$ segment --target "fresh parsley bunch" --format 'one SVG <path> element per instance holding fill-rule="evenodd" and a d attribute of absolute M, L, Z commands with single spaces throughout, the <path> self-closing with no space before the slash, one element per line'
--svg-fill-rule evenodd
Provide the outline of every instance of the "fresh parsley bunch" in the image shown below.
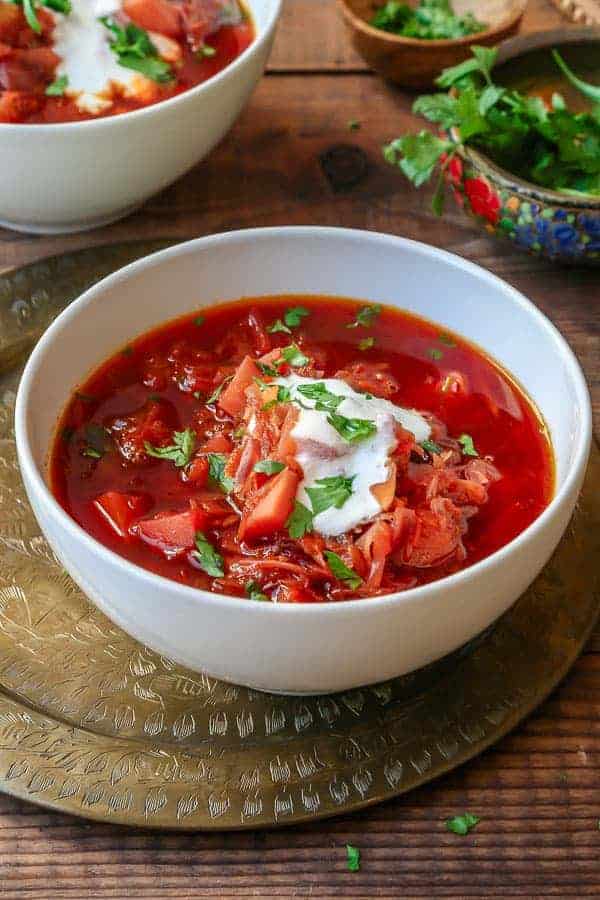
<path fill-rule="evenodd" d="M 460 16 L 456 15 L 449 0 L 421 0 L 416 8 L 397 0 L 388 0 L 384 6 L 380 7 L 372 18 L 370 24 L 379 29 L 406 37 L 429 40 L 446 39 L 455 39 L 484 31 L 487 26 L 479 21 L 470 13 Z"/>
<path fill-rule="evenodd" d="M 492 71 L 497 55 L 497 49 L 473 46 L 471 58 L 456 66 L 443 71 L 436 83 L 449 92 L 421 96 L 414 102 L 413 111 L 435 124 L 445 133 L 453 129 L 453 138 L 436 135 L 426 130 L 398 138 L 383 148 L 387 161 L 398 166 L 416 187 L 421 187 L 439 168 L 439 179 L 431 206 L 439 216 L 443 210 L 445 169 L 460 147 L 467 145 L 479 149 L 500 166 L 526 180 L 551 189 L 571 194 L 600 194 L 600 87 L 583 82 L 569 68 L 557 51 L 552 51 L 555 61 L 568 80 L 593 103 L 589 112 L 575 113 L 569 110 L 562 96 L 555 92 L 550 109 L 540 97 L 529 96 L 493 83 Z"/>

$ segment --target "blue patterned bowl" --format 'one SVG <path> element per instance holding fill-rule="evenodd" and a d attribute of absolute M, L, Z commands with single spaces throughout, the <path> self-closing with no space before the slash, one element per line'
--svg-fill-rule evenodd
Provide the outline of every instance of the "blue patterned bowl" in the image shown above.
<path fill-rule="evenodd" d="M 600 265 L 600 197 L 574 196 L 544 188 L 523 180 L 498 166 L 483 154 L 470 148 L 464 148 L 454 157 L 447 169 L 447 177 L 457 203 L 489 233 L 511 240 L 517 247 L 559 262 L 592 265 Z M 600 55 L 600 28 L 586 28 L 544 32 L 515 38 L 501 44 L 498 59 L 499 65 L 533 50 L 554 47 L 567 44 L 596 44 Z"/>

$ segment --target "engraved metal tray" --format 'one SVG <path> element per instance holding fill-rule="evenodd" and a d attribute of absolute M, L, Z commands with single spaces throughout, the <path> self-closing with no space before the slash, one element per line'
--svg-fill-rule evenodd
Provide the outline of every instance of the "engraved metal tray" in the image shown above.
<path fill-rule="evenodd" d="M 331 696 L 288 698 L 248 690 L 185 670 L 135 642 L 100 614 L 64 572 L 41 535 L 20 483 L 13 435 L 13 407 L 22 361 L 51 319 L 85 287 L 132 259 L 166 244 L 147 242 L 82 251 L 34 264 L 0 277 L 0 790 L 55 809 L 105 821 L 165 828 L 222 829 L 283 825 L 347 812 L 396 796 L 465 762 L 505 734 L 546 697 L 574 661 L 596 621 L 600 604 L 600 453 L 595 448 L 578 511 L 555 556 L 532 587 L 492 629 L 466 647 L 426 669 L 380 685 Z"/>

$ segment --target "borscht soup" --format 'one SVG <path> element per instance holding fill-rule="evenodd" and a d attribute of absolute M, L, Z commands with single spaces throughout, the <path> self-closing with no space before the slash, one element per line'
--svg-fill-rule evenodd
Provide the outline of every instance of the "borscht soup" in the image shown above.
<path fill-rule="evenodd" d="M 254 39 L 254 27 L 246 10 L 238 0 L 21 0 L 17 3 L 0 0 L 0 123 L 52 123 L 78 121 L 129 112 L 165 100 L 202 83 L 229 65 Z"/>
<path fill-rule="evenodd" d="M 189 586 L 260 601 L 301 603 L 365 598 L 413 588 L 472 565 L 510 542 L 539 515 L 551 499 L 554 483 L 553 458 L 548 432 L 535 408 L 514 380 L 476 346 L 428 321 L 390 307 L 337 298 L 286 296 L 242 300 L 201 310 L 138 337 L 98 368 L 70 399 L 57 430 L 50 461 L 50 485 L 61 506 L 95 539 L 135 564 Z"/>

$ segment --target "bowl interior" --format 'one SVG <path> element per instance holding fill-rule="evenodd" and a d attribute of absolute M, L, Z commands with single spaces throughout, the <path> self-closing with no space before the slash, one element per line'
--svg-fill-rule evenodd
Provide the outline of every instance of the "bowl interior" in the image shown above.
<path fill-rule="evenodd" d="M 470 12 L 483 24 L 487 26 L 486 31 L 494 29 L 520 13 L 523 7 L 523 0 L 453 0 L 453 7 L 456 15 L 463 15 Z M 385 0 L 342 0 L 355 16 L 369 24 L 375 13 L 378 9 L 385 5 Z M 414 7 L 418 6 L 418 0 L 404 0 L 408 5 Z M 392 34 L 377 29 L 378 34 L 394 38 Z M 476 42 L 476 36 L 470 35 L 469 40 Z M 422 43 L 431 43 L 429 40 Z"/>
<path fill-rule="evenodd" d="M 408 309 L 462 334 L 500 361 L 521 383 L 540 410 L 550 430 L 556 457 L 558 487 L 564 481 L 583 443 L 587 414 L 587 393 L 576 362 L 559 334 L 548 321 L 509 286 L 478 267 L 438 250 L 398 238 L 336 229 L 290 228 L 240 232 L 208 238 L 175 247 L 127 267 L 91 289 L 64 312 L 44 335 L 33 357 L 21 387 L 19 403 L 35 468 L 45 478 L 46 459 L 58 418 L 68 398 L 90 371 L 132 338 L 158 324 L 202 306 L 246 296 L 298 293 L 348 296 Z"/>

